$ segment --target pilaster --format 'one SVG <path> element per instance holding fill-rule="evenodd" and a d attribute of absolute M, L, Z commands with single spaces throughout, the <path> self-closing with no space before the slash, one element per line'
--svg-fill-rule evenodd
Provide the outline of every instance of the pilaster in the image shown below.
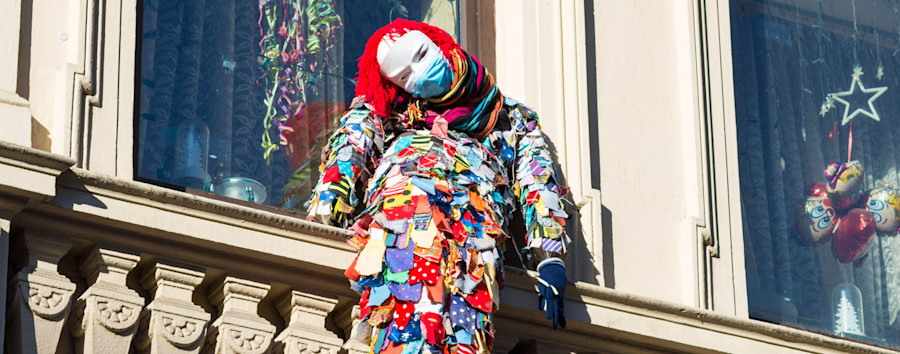
<path fill-rule="evenodd" d="M 143 272 L 141 281 L 145 289 L 149 289 L 153 297 L 152 301 L 142 312 L 135 345 L 139 353 L 163 354 L 168 353 L 198 353 L 206 333 L 206 328 L 211 316 L 191 301 L 193 293 L 204 277 L 204 273 L 191 267 L 167 261 L 157 261 Z"/>
<path fill-rule="evenodd" d="M 329 331 L 325 327 L 326 317 L 335 307 L 339 300 L 297 291 L 293 291 L 279 302 L 278 309 L 288 325 L 276 338 L 279 347 L 287 354 L 319 353 L 324 354 L 334 354 L 340 349 L 343 342 L 337 335 Z"/>
<path fill-rule="evenodd" d="M 70 241 L 53 234 L 25 230 L 24 239 L 28 252 L 28 257 L 25 267 L 11 278 L 9 289 L 11 299 L 6 321 L 9 325 L 7 332 L 7 350 L 11 353 L 55 353 L 62 329 L 71 304 L 71 298 L 75 290 L 75 284 L 57 271 L 59 260 L 71 247 Z M 2 259 L 5 264 L 8 259 Z"/>
<path fill-rule="evenodd" d="M 268 292 L 270 288 L 268 285 L 228 276 L 209 296 L 210 300 L 219 310 L 220 316 L 211 324 L 203 352 L 220 354 L 243 353 L 261 354 L 270 352 L 275 331 L 275 327 L 257 314 L 259 302 Z"/>
<path fill-rule="evenodd" d="M 79 353 L 124 353 L 128 352 L 144 300 L 138 293 L 126 286 L 126 276 L 137 264 L 139 260 L 138 256 L 100 248 L 94 248 L 88 254 L 79 268 L 81 275 L 86 278 L 88 284 L 92 284 L 78 299 L 73 314 L 71 328 L 76 341 L 75 350 Z"/>

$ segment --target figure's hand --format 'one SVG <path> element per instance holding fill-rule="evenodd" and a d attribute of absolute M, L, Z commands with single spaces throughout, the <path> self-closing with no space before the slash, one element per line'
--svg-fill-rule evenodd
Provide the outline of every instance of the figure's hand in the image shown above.
<path fill-rule="evenodd" d="M 543 261 L 538 265 L 537 269 L 539 273 L 538 284 L 540 294 L 539 297 L 539 306 L 544 311 L 547 318 L 551 320 L 552 328 L 565 327 L 566 323 L 564 311 L 564 293 L 567 281 L 566 272 L 562 260 L 558 258 L 550 258 Z"/>

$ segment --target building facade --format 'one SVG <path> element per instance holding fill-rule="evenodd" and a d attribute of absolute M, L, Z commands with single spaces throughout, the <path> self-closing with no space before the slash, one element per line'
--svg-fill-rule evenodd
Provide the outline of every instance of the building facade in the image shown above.
<path fill-rule="evenodd" d="M 745 137 L 747 87 L 758 87 L 760 103 L 768 92 L 764 79 L 747 86 L 744 73 L 764 73 L 762 59 L 748 67 L 745 38 L 757 38 L 750 56 L 764 56 L 787 36 L 797 43 L 804 28 L 823 28 L 856 41 L 898 41 L 897 26 L 885 24 L 893 14 L 868 5 L 857 20 L 855 1 L 853 12 L 828 2 L 692 0 L 664 1 L 445 0 L 369 1 L 443 26 L 493 71 L 504 94 L 532 106 L 539 115 L 570 193 L 568 284 L 565 307 L 569 327 L 552 331 L 538 306 L 537 284 L 529 271 L 508 265 L 496 325 L 495 353 L 684 352 L 891 352 L 899 339 L 894 306 L 874 307 L 860 276 L 868 337 L 851 337 L 817 327 L 815 316 L 795 297 L 802 285 L 789 285 L 776 270 L 775 300 L 769 301 L 757 237 L 756 216 L 750 210 L 752 189 L 742 184 L 748 167 Z M 235 26 L 197 29 L 236 38 L 242 11 L 251 11 L 253 31 L 263 31 L 265 1 L 243 9 L 197 0 L 172 3 L 144 0 L 55 2 L 27 0 L 0 4 L 6 18 L 0 29 L 0 109 L 0 276 L 0 346 L 7 353 L 268 353 L 367 353 L 368 345 L 357 331 L 358 297 L 342 274 L 356 253 L 345 241 L 352 232 L 304 220 L 302 213 L 249 198 L 224 198 L 211 189 L 176 183 L 177 176 L 142 171 L 151 144 L 178 145 L 177 121 L 168 132 L 157 128 L 160 104 L 172 112 L 182 106 L 157 100 L 151 93 L 168 92 L 159 70 L 162 61 L 187 54 L 147 55 L 162 46 L 169 24 L 162 14 L 216 18 L 221 10 Z M 219 53 L 225 76 L 252 69 L 259 53 L 241 53 L 241 44 L 182 40 L 178 48 L 197 46 L 198 56 Z M 195 97 L 211 90 L 236 102 L 242 95 L 238 84 L 202 86 L 211 75 L 179 65 L 168 82 L 176 93 L 191 74 L 199 77 Z M 352 64 L 350 34 L 337 34 L 329 61 Z M 800 51 L 797 73 L 811 72 L 815 50 Z M 352 28 L 351 7 L 334 0 L 344 28 Z M 861 272 L 876 264 L 897 268 L 880 253 L 871 253 Z M 347 96 L 346 86 L 325 84 L 315 94 Z M 889 305 L 899 300 L 888 284 L 878 291 Z M 806 248 L 791 244 L 791 256 L 802 258 Z M 829 51 L 851 47 L 828 39 Z M 830 246 L 807 248 L 826 258 Z M 237 116 L 238 102 L 232 112 L 215 111 L 215 115 Z M 805 105 L 815 120 L 819 106 Z M 249 170 L 269 169 L 259 160 Z M 209 182 L 219 182 L 216 174 L 207 170 Z M 880 123 L 892 124 L 884 112 Z M 793 264 L 773 262 L 769 268 Z"/>

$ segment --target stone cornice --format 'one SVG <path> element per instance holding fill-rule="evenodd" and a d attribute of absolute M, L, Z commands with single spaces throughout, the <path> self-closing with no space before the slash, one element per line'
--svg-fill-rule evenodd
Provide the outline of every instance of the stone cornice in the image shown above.
<path fill-rule="evenodd" d="M 219 217 L 232 218 L 241 224 L 252 224 L 283 229 L 323 238 L 342 241 L 352 236 L 352 232 L 346 230 L 301 219 L 295 216 L 283 215 L 245 206 L 200 196 L 153 185 L 146 183 L 122 179 L 92 172 L 78 168 L 72 168 L 71 172 L 60 177 L 59 185 L 75 189 L 86 189 L 93 193 L 129 200 L 139 204 L 151 205 L 155 202 L 178 208 L 185 214 L 203 217 L 200 213 L 211 213 Z"/>
<path fill-rule="evenodd" d="M 74 160 L 62 156 L 7 142 L 0 141 L 0 217 L 9 218 L 27 205 L 37 203 L 51 197 L 55 194 L 56 180 L 61 173 L 75 164 Z"/>
<path fill-rule="evenodd" d="M 35 169 L 39 168 L 46 172 L 55 171 L 56 176 L 61 172 L 75 165 L 76 161 L 70 158 L 60 155 L 50 153 L 40 150 L 3 141 L 0 141 L 0 159 L 17 162 L 19 166 L 28 165 Z"/>

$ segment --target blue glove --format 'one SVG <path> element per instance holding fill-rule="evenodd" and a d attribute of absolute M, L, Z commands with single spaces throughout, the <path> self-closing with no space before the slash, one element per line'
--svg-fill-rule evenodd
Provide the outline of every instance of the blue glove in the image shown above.
<path fill-rule="evenodd" d="M 558 258 L 549 258 L 539 263 L 537 269 L 539 273 L 538 284 L 540 294 L 539 297 L 539 306 L 545 313 L 547 319 L 551 320 L 553 330 L 558 327 L 566 328 L 566 323 L 564 309 L 564 293 L 567 281 L 566 272 L 562 260 Z"/>

